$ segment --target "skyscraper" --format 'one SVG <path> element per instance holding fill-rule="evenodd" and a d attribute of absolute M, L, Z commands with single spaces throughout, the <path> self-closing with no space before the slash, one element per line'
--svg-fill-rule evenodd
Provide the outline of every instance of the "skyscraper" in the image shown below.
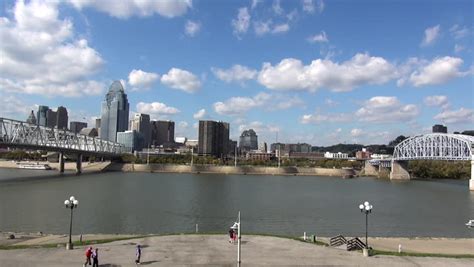
<path fill-rule="evenodd" d="M 212 155 L 218 157 L 223 157 L 228 154 L 229 144 L 229 132 L 230 128 L 229 123 L 224 122 L 208 121 L 199 121 L 199 130 L 198 149 L 198 153 L 202 155 Z"/>
<path fill-rule="evenodd" d="M 47 126 L 47 112 L 49 109 L 49 107 L 47 106 L 39 106 L 37 114 L 37 121 L 38 125 L 43 126 Z"/>
<path fill-rule="evenodd" d="M 36 124 L 37 122 L 36 118 L 34 114 L 34 111 L 32 110 L 29 116 L 26 121 L 27 123 L 32 124 Z"/>
<path fill-rule="evenodd" d="M 59 129 L 67 129 L 68 127 L 68 113 L 66 108 L 62 106 L 59 106 L 56 112 L 56 127 Z"/>
<path fill-rule="evenodd" d="M 151 142 L 151 131 L 150 116 L 147 114 L 136 113 L 134 116 L 130 129 L 133 130 L 137 131 L 139 134 L 143 136 L 143 140 L 144 140 L 143 146 L 147 148 L 150 146 Z"/>
<path fill-rule="evenodd" d="M 253 129 L 248 129 L 250 130 L 244 130 L 241 135 L 239 139 L 239 148 L 243 151 L 257 150 L 258 148 L 258 137 Z"/>
<path fill-rule="evenodd" d="M 76 133 L 80 133 L 83 128 L 87 128 L 87 123 L 83 122 L 71 121 L 70 124 L 70 128 L 69 126 L 70 131 Z"/>
<path fill-rule="evenodd" d="M 101 117 L 100 138 L 106 140 L 112 141 L 116 141 L 117 136 L 117 132 L 122 132 L 126 131 L 128 127 L 129 113 L 129 103 L 126 95 L 123 88 L 122 84 L 118 81 L 114 81 L 110 87 L 105 99 L 102 103 L 101 113 Z"/>
<path fill-rule="evenodd" d="M 52 109 L 48 109 L 46 112 L 46 126 L 52 128 L 54 128 L 56 126 L 57 120 L 57 112 L 53 111 Z"/>
<path fill-rule="evenodd" d="M 174 143 L 174 135 L 175 123 L 172 121 L 152 121 L 151 124 L 151 141 L 152 145 L 156 146 L 160 146 L 168 143 Z"/>

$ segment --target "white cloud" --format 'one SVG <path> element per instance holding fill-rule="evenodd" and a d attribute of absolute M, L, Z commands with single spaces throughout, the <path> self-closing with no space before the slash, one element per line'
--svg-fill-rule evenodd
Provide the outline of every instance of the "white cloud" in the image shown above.
<path fill-rule="evenodd" d="M 149 114 L 153 116 L 164 115 L 172 115 L 176 114 L 180 112 L 177 108 L 168 106 L 166 104 L 158 102 L 147 103 L 143 102 L 139 102 L 136 106 L 138 113 L 140 113 Z"/>
<path fill-rule="evenodd" d="M 375 123 L 409 122 L 415 119 L 418 115 L 419 111 L 416 105 L 411 104 L 403 105 L 396 97 L 376 96 L 364 102 L 358 110 L 354 112 L 344 113 L 335 113 L 321 114 L 319 111 L 313 114 L 305 114 L 300 119 L 301 124 L 309 124 L 345 122 L 351 122 L 355 121 Z"/>
<path fill-rule="evenodd" d="M 271 63 L 264 63 L 257 80 L 263 85 L 270 89 L 279 90 L 305 90 L 313 92 L 320 88 L 328 88 L 334 91 L 349 91 L 358 86 L 373 84 L 383 84 L 397 77 L 397 71 L 396 67 L 381 57 L 373 57 L 367 54 L 356 54 L 354 57 L 347 61 L 340 63 L 334 62 L 328 59 L 321 59 L 313 60 L 310 65 L 303 65 L 302 61 L 292 58 L 283 59 L 279 64 L 272 66 Z"/>
<path fill-rule="evenodd" d="M 280 131 L 279 127 L 271 124 L 266 124 L 260 121 L 253 121 L 249 123 L 242 122 L 244 123 L 240 124 L 238 128 L 239 132 L 250 129 L 253 129 L 259 137 L 259 140 L 262 140 L 264 136 L 268 136 L 268 134 L 272 133 L 272 134 Z"/>
<path fill-rule="evenodd" d="M 290 27 L 288 23 L 274 24 L 273 24 L 272 20 L 268 20 L 266 21 L 258 21 L 254 22 L 254 29 L 255 33 L 257 36 L 261 36 L 267 34 L 267 33 L 278 34 L 286 32 L 290 30 Z"/>
<path fill-rule="evenodd" d="M 440 25 L 437 25 L 426 29 L 424 33 L 424 36 L 421 46 L 427 46 L 433 44 L 438 38 L 440 34 Z"/>
<path fill-rule="evenodd" d="M 315 13 L 315 11 L 317 11 L 321 13 L 324 9 L 325 5 L 323 1 L 324 0 L 303 0 L 302 3 L 302 8 L 304 12 L 311 14 Z"/>
<path fill-rule="evenodd" d="M 459 69 L 463 63 L 463 60 L 460 58 L 445 56 L 447 57 L 438 58 L 434 59 L 431 63 L 423 65 L 412 73 L 409 78 L 410 83 L 416 87 L 431 85 L 441 84 L 453 79 L 459 77 L 466 75 L 466 73 L 461 72 Z"/>
<path fill-rule="evenodd" d="M 272 8 L 275 14 L 280 15 L 281 15 L 285 12 L 284 11 L 280 4 L 280 0 L 274 0 L 272 6 Z"/>
<path fill-rule="evenodd" d="M 201 87 L 201 83 L 197 76 L 188 71 L 176 68 L 171 68 L 168 73 L 163 75 L 161 79 L 162 83 L 172 88 L 182 90 L 189 93 L 192 93 L 196 91 Z"/>
<path fill-rule="evenodd" d="M 114 17 L 122 19 L 126 19 L 133 16 L 144 17 L 148 17 L 157 14 L 164 17 L 171 18 L 183 15 L 192 7 L 192 0 L 158 0 L 160 1 L 152 0 L 122 0 L 118 1 L 114 0 L 102 0 L 98 1 L 92 0 L 66 0 L 70 3 L 77 9 L 81 10 L 85 8 L 93 8 L 99 11 L 104 12 Z"/>
<path fill-rule="evenodd" d="M 362 129 L 355 128 L 351 130 L 350 135 L 353 137 L 359 137 L 363 135 L 364 133 Z"/>
<path fill-rule="evenodd" d="M 233 33 L 239 38 L 240 38 L 242 34 L 245 34 L 248 30 L 250 23 L 251 17 L 248 11 L 248 8 L 244 7 L 243 8 L 239 8 L 237 18 L 232 20 Z"/>
<path fill-rule="evenodd" d="M 461 51 L 465 50 L 465 47 L 461 45 L 457 44 L 455 44 L 454 48 L 454 52 L 456 53 L 460 53 Z"/>
<path fill-rule="evenodd" d="M 255 7 L 261 2 L 263 1 L 261 0 L 252 0 L 251 9 L 257 8 Z"/>
<path fill-rule="evenodd" d="M 314 113 L 316 114 L 306 114 L 301 117 L 300 122 L 303 124 L 310 124 L 314 123 L 315 124 L 324 122 L 327 123 L 331 123 L 348 122 L 354 119 L 354 118 L 353 114 L 343 113 L 336 113 L 322 114 L 318 112 Z"/>
<path fill-rule="evenodd" d="M 148 89 L 160 78 L 158 74 L 149 72 L 146 72 L 139 69 L 139 70 L 134 69 L 129 73 L 128 80 L 128 84 L 129 84 L 136 89 Z"/>
<path fill-rule="evenodd" d="M 258 73 L 257 70 L 248 68 L 248 67 L 240 65 L 236 64 L 238 65 L 233 65 L 231 68 L 226 70 L 218 68 L 213 68 L 211 69 L 214 74 L 217 78 L 221 80 L 229 83 L 232 82 L 246 82 L 244 81 L 255 79 Z"/>
<path fill-rule="evenodd" d="M 188 20 L 185 25 L 185 32 L 187 36 L 193 37 L 200 31 L 201 27 L 201 23 L 199 22 L 195 22 Z"/>
<path fill-rule="evenodd" d="M 289 31 L 290 28 L 289 24 L 285 23 L 283 23 L 281 24 L 275 25 L 272 31 L 272 33 L 276 34 L 279 33 L 283 33 Z"/>
<path fill-rule="evenodd" d="M 196 119 L 200 119 L 204 118 L 206 114 L 206 110 L 205 109 L 201 109 L 193 115 L 193 118 Z"/>
<path fill-rule="evenodd" d="M 356 117 L 361 121 L 370 122 L 380 123 L 401 122 L 405 122 L 410 121 L 414 119 L 418 116 L 419 112 L 418 107 L 413 104 L 402 105 L 397 97 L 377 96 L 373 97 L 365 102 L 362 107 L 355 112 Z"/>
<path fill-rule="evenodd" d="M 18 1 L 13 8 L 13 18 L 0 17 L 0 34 L 1 38 L 0 47 L 0 77 L 1 89 L 5 91 L 33 94 L 43 94 L 51 96 L 60 95 L 68 97 L 89 94 L 95 95 L 102 93 L 102 88 L 98 88 L 99 82 L 88 79 L 100 69 L 104 62 L 99 53 L 89 46 L 86 39 L 74 39 L 73 24 L 69 19 L 60 20 L 56 2 L 31 1 L 25 4 L 24 1 Z"/>
<path fill-rule="evenodd" d="M 244 113 L 255 107 L 260 107 L 264 105 L 271 97 L 271 95 L 264 93 L 260 93 L 255 96 L 251 98 L 252 97 L 233 97 L 229 99 L 224 102 L 218 102 L 214 103 L 214 109 L 216 113 L 223 115 L 235 115 Z"/>
<path fill-rule="evenodd" d="M 445 109 L 449 107 L 450 104 L 449 103 L 448 97 L 444 95 L 434 95 L 432 96 L 428 96 L 424 98 L 424 103 L 428 106 L 432 106 L 441 107 Z"/>
<path fill-rule="evenodd" d="M 303 101 L 297 97 L 290 97 L 282 95 L 277 95 L 264 93 L 260 93 L 252 97 L 232 97 L 227 100 L 223 102 L 216 102 L 213 106 L 216 113 L 223 115 L 240 115 L 245 113 L 252 109 L 257 108 L 263 108 L 269 111 L 288 109 L 297 106 L 301 106 L 303 103 Z"/>
<path fill-rule="evenodd" d="M 325 103 L 327 106 L 332 107 L 339 105 L 339 102 L 336 101 L 332 99 L 328 98 L 326 100 L 325 98 Z"/>
<path fill-rule="evenodd" d="M 328 42 L 328 39 L 326 34 L 325 31 L 323 31 L 319 34 L 317 34 L 309 37 L 308 40 L 311 43 L 323 43 Z"/>
<path fill-rule="evenodd" d="M 254 30 L 257 36 L 260 36 L 270 32 L 271 30 L 272 21 L 270 20 L 266 20 L 268 21 L 258 21 L 254 22 Z"/>
<path fill-rule="evenodd" d="M 452 124 L 463 123 L 474 123 L 474 110 L 466 108 L 461 108 L 457 110 L 445 110 L 435 116 L 434 119 L 441 121 L 444 123 Z"/>
<path fill-rule="evenodd" d="M 36 118 L 37 107 L 34 105 L 30 105 L 26 103 L 21 99 L 20 99 L 15 96 L 11 95 L 3 94 L 0 98 L 0 107 L 1 105 L 0 113 L 0 117 L 4 117 L 8 118 L 17 119 L 25 122 L 27 118 L 32 110 L 33 110 Z"/>
<path fill-rule="evenodd" d="M 469 29 L 465 26 L 461 26 L 457 24 L 456 24 L 452 26 L 449 31 L 450 31 L 451 35 L 452 34 L 455 39 L 461 39 L 469 35 L 470 33 Z"/>

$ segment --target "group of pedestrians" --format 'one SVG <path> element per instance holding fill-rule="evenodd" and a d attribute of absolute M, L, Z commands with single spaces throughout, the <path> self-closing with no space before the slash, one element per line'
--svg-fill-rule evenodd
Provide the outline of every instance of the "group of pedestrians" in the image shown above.
<path fill-rule="evenodd" d="M 92 264 L 93 267 L 97 267 L 99 266 L 98 259 L 98 248 L 93 249 L 93 247 L 91 246 L 86 250 L 85 257 L 86 255 L 86 260 L 84 264 L 82 265 L 85 267 L 87 264 L 90 265 Z"/>
<path fill-rule="evenodd" d="M 92 265 L 92 267 L 97 267 L 99 266 L 98 253 L 98 248 L 93 249 L 93 247 L 91 246 L 89 247 L 88 247 L 85 253 L 86 259 L 85 263 L 82 265 L 85 267 L 88 265 Z M 136 247 L 135 259 L 135 263 L 139 266 L 140 262 L 142 252 L 141 245 L 138 244 Z"/>

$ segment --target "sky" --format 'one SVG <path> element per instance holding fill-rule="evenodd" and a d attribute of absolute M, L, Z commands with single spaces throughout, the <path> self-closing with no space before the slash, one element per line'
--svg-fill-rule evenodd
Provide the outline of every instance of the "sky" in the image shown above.
<path fill-rule="evenodd" d="M 93 122 L 100 114 L 101 103 L 113 80 L 120 80 L 128 96 L 131 113 L 147 113 L 154 119 L 175 121 L 177 135 L 197 140 L 199 120 L 206 119 L 230 122 L 230 138 L 236 141 L 243 130 L 251 128 L 256 131 L 260 142 L 304 142 L 318 146 L 342 143 L 385 144 L 399 135 L 411 136 L 430 132 L 433 124 L 447 124 L 449 132 L 474 129 L 473 2 L 468 0 L 390 0 L 386 1 L 300 0 L 250 0 L 236 1 L 200 0 L 123 0 L 2 1 L 0 13 L 0 117 L 24 120 L 39 105 L 66 106 L 70 120 Z"/>

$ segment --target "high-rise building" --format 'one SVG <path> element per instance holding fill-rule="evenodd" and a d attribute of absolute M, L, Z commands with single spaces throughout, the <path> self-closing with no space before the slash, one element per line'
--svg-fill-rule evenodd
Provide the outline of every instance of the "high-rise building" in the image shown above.
<path fill-rule="evenodd" d="M 87 123 L 83 122 L 71 121 L 70 124 L 70 128 L 69 126 L 70 131 L 76 133 L 80 133 L 80 132 L 83 128 L 87 128 Z"/>
<path fill-rule="evenodd" d="M 174 143 L 174 137 L 175 123 L 172 121 L 152 121 L 151 124 L 151 145 L 156 146 L 162 146 L 162 145 Z"/>
<path fill-rule="evenodd" d="M 56 112 L 56 127 L 59 129 L 67 129 L 68 127 L 68 113 L 66 108 L 62 106 L 59 106 Z"/>
<path fill-rule="evenodd" d="M 46 126 L 52 128 L 56 127 L 57 119 L 57 112 L 54 111 L 50 109 L 49 108 L 46 112 Z"/>
<path fill-rule="evenodd" d="M 435 133 L 447 133 L 447 127 L 442 125 L 437 124 L 432 127 L 432 132 Z"/>
<path fill-rule="evenodd" d="M 96 118 L 95 121 L 95 128 L 99 129 L 101 126 L 101 118 Z"/>
<path fill-rule="evenodd" d="M 239 139 L 239 148 L 243 151 L 257 150 L 258 148 L 258 137 L 253 129 L 248 129 L 250 130 L 244 130 L 241 135 Z"/>
<path fill-rule="evenodd" d="M 132 152 L 135 151 L 139 151 L 143 149 L 143 136 L 136 131 L 135 130 L 131 130 L 131 131 L 118 132 L 117 135 L 117 143 L 123 144 L 125 147 L 129 148 Z"/>
<path fill-rule="evenodd" d="M 126 131 L 128 129 L 129 111 L 129 103 L 123 87 L 120 81 L 114 81 L 110 87 L 105 99 L 102 103 L 101 112 L 101 117 L 100 138 L 106 140 L 113 141 L 117 141 L 117 133 Z"/>
<path fill-rule="evenodd" d="M 206 120 L 207 121 L 199 121 L 199 130 L 198 149 L 198 153 L 202 155 L 212 155 L 218 157 L 223 157 L 228 154 L 229 144 L 229 132 L 230 128 L 229 123 L 223 122 L 210 121 Z"/>
<path fill-rule="evenodd" d="M 27 123 L 32 124 L 37 124 L 37 122 L 36 118 L 34 114 L 34 111 L 32 110 L 29 116 L 26 121 Z"/>
<path fill-rule="evenodd" d="M 38 125 L 43 126 L 47 126 L 47 112 L 49 109 L 49 107 L 47 106 L 39 106 L 37 114 L 37 121 Z"/>
<path fill-rule="evenodd" d="M 143 136 L 144 142 L 143 146 L 148 148 L 151 144 L 151 131 L 150 116 L 147 114 L 136 113 L 134 116 L 130 129 L 136 131 Z"/>

